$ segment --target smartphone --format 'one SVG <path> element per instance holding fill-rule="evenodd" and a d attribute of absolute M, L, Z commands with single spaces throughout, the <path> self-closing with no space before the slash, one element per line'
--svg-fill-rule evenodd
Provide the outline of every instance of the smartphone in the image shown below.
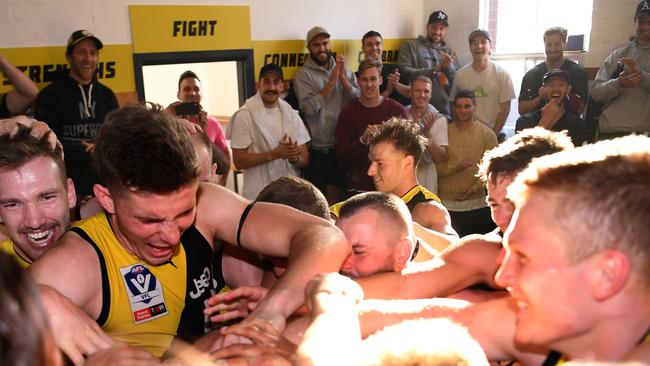
<path fill-rule="evenodd" d="M 195 115 L 199 114 L 200 110 L 200 104 L 195 102 L 190 102 L 188 103 L 182 103 L 178 104 L 175 108 L 175 111 L 177 115 Z"/>

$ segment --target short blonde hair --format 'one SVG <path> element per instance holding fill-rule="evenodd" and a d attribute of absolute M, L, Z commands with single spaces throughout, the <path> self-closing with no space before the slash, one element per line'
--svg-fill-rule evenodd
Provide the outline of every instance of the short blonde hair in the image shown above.
<path fill-rule="evenodd" d="M 508 190 L 508 197 L 514 201 L 517 208 L 521 207 L 531 194 L 544 194 L 555 208 L 556 216 L 547 219 L 566 235 L 571 244 L 566 247 L 568 258 L 575 263 L 604 250 L 613 249 L 626 253 L 641 278 L 650 285 L 650 246 L 647 242 L 650 235 L 648 220 L 650 216 L 650 137 L 633 135 L 584 146 L 535 159 L 516 179 Z"/>

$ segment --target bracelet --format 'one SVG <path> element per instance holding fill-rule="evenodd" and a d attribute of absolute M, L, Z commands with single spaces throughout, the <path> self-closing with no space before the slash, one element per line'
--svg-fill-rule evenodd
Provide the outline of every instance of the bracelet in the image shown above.
<path fill-rule="evenodd" d="M 295 164 L 299 162 L 299 158 L 295 157 L 297 158 L 290 159 L 289 161 L 291 164 Z"/>

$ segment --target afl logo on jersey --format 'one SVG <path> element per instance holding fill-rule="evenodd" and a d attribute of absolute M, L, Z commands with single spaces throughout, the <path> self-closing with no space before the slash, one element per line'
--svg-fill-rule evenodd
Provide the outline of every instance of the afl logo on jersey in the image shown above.
<path fill-rule="evenodd" d="M 169 314 L 165 302 L 161 284 L 145 265 L 141 264 L 136 264 L 126 267 L 119 268 L 125 284 L 127 294 L 133 315 L 133 319 L 135 324 L 146 322 Z"/>

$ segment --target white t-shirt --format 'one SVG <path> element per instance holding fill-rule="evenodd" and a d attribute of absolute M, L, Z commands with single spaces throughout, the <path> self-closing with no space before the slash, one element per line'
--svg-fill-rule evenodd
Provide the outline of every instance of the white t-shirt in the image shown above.
<path fill-rule="evenodd" d="M 509 101 L 515 98 L 515 93 L 511 78 L 507 71 L 494 62 L 490 62 L 488 66 L 485 70 L 478 72 L 474 70 L 471 63 L 466 65 L 456 72 L 453 85 L 450 94 L 450 100 L 454 100 L 458 91 L 465 90 L 470 90 L 474 92 L 477 100 L 477 107 L 475 113 L 475 118 L 489 127 L 493 128 L 502 103 Z"/>
<path fill-rule="evenodd" d="M 438 183 L 436 167 L 427 151 L 425 151 L 422 156 L 418 164 L 417 171 L 417 177 L 419 184 L 423 186 L 433 193 L 437 194 Z M 432 105 L 428 103 L 427 112 L 433 112 L 436 116 L 433 126 L 431 128 L 431 133 L 432 139 L 429 141 L 445 147 L 448 146 L 448 120 Z M 405 108 L 410 115 L 411 104 Z M 422 129 L 423 126 L 422 121 L 416 121 Z"/>

